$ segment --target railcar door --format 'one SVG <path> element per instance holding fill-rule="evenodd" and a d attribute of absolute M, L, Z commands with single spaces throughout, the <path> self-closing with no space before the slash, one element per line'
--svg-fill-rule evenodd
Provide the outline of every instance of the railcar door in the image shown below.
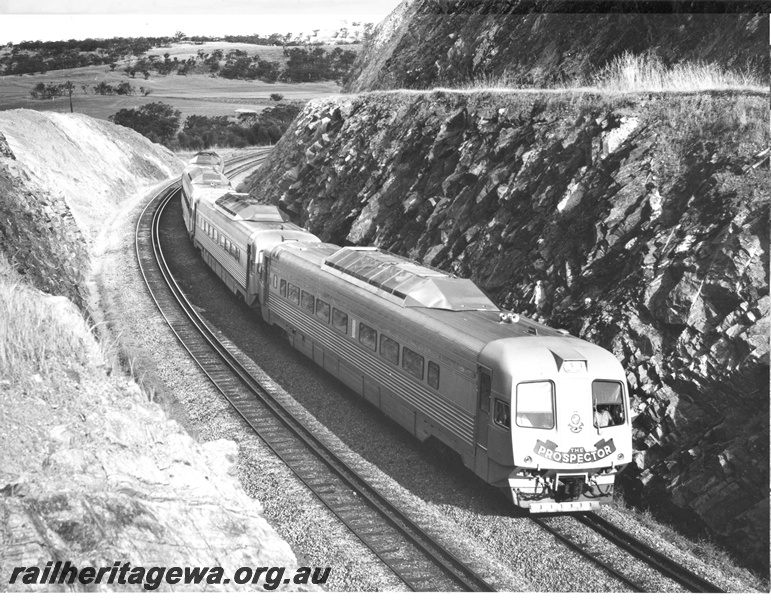
<path fill-rule="evenodd" d="M 491 369 L 480 365 L 478 368 L 478 373 L 476 423 L 475 472 L 482 477 L 486 477 L 488 460 L 487 459 L 488 429 L 491 400 L 492 382 L 492 373 Z"/>
<path fill-rule="evenodd" d="M 260 283 L 258 287 L 258 300 L 261 306 L 261 312 L 263 319 L 270 324 L 269 300 L 271 280 L 270 257 L 268 254 L 264 254 L 261 250 L 257 256 L 263 256 L 262 270 L 259 279 Z"/>

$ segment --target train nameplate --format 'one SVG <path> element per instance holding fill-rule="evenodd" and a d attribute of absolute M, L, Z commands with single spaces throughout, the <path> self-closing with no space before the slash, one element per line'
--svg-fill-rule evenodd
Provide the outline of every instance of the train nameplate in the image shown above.
<path fill-rule="evenodd" d="M 590 450 L 583 448 L 572 447 L 567 450 L 562 451 L 558 450 L 558 446 L 555 442 L 548 440 L 546 442 L 538 440 L 533 450 L 537 455 L 549 460 L 556 462 L 572 464 L 584 464 L 594 462 L 603 459 L 615 452 L 616 448 L 612 438 L 609 440 L 601 440 L 595 444 L 595 448 Z"/>

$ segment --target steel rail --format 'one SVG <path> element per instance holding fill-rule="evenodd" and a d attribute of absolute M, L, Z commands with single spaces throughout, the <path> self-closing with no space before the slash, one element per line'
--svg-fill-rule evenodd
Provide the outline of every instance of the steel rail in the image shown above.
<path fill-rule="evenodd" d="M 556 518 L 552 516 L 530 516 L 531 520 L 558 539 L 564 544 L 581 556 L 594 563 L 607 572 L 613 577 L 636 592 L 645 594 L 646 590 L 632 580 L 620 571 L 605 561 L 593 555 L 577 544 L 569 538 L 547 523 L 548 519 Z"/>
<path fill-rule="evenodd" d="M 725 591 L 709 581 L 696 574 L 619 528 L 597 514 L 575 516 L 578 521 L 589 527 L 627 552 L 655 569 L 691 592 L 702 593 L 725 593 Z"/>

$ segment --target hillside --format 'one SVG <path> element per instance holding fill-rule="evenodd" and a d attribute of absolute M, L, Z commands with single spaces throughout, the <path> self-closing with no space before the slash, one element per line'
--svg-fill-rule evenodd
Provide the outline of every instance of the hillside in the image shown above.
<path fill-rule="evenodd" d="M 744 95 L 604 96 L 536 93 L 384 92 L 311 101 L 264 165 L 247 183 L 253 195 L 276 203 L 327 242 L 376 246 L 473 279 L 500 307 L 531 315 L 611 349 L 624 364 L 634 398 L 635 462 L 623 475 L 623 488 L 628 502 L 676 522 L 692 534 L 714 538 L 762 573 L 768 570 L 768 434 L 769 320 L 768 253 L 769 192 L 767 99 Z"/>
<path fill-rule="evenodd" d="M 123 349 L 125 344 L 100 297 L 101 285 L 131 271 L 131 253 L 118 253 L 111 224 L 124 218 L 127 211 L 143 204 L 148 189 L 179 173 L 183 165 L 174 155 L 132 131 L 80 115 L 43 114 L 32 111 L 0 111 L 0 424 L 0 591 L 117 591 L 128 587 L 117 583 L 32 584 L 20 579 L 9 585 L 12 568 L 38 566 L 41 570 L 48 561 L 69 561 L 77 567 L 112 567 L 115 561 L 130 561 L 133 567 L 221 566 L 228 575 L 243 565 L 298 565 L 292 551 L 263 518 L 261 506 L 249 497 L 235 478 L 239 450 L 235 442 L 218 438 L 199 445 L 122 371 L 130 368 L 153 394 L 161 392 L 146 383 L 152 380 Z M 243 586 L 155 582 L 161 590 L 247 589 Z M 293 583 L 280 589 L 297 589 Z M 128 588 L 141 591 L 139 583 Z"/>
<path fill-rule="evenodd" d="M 556 1 L 551 2 L 454 0 L 405 0 L 378 27 L 359 55 L 345 89 L 352 92 L 405 88 L 421 89 L 494 85 L 512 87 L 554 87 L 590 84 L 595 73 L 613 58 L 624 53 L 656 55 L 668 66 L 699 61 L 718 65 L 729 70 L 748 72 L 768 85 L 769 59 L 767 50 L 768 14 L 733 13 L 729 14 L 699 13 L 699 2 L 683 2 L 672 14 L 611 12 L 585 13 L 588 3 Z"/>

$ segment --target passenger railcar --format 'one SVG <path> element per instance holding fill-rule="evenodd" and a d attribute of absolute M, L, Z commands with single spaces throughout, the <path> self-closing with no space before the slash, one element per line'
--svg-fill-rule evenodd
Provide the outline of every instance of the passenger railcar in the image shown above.
<path fill-rule="evenodd" d="M 202 152 L 195 155 L 185 168 L 181 177 L 183 218 L 188 232 L 192 234 L 194 229 L 193 224 L 195 220 L 198 206 L 200 202 L 211 203 L 223 195 L 233 190 L 230 181 L 222 172 L 222 159 L 215 152 Z"/>
<path fill-rule="evenodd" d="M 205 261 L 236 295 L 251 305 L 258 299 L 258 288 L 264 248 L 289 240 L 320 241 L 317 237 L 290 222 L 286 216 L 276 206 L 254 203 L 247 194 L 228 192 L 212 202 L 198 202 L 192 232 L 193 242 Z"/>
<path fill-rule="evenodd" d="M 616 472 L 631 459 L 631 440 L 624 372 L 612 354 L 594 345 L 520 316 L 502 314 L 473 283 L 371 248 L 345 248 L 319 243 L 286 243 L 275 246 L 266 256 L 268 280 L 261 307 L 264 319 L 285 329 L 293 345 L 423 441 L 432 436 L 460 453 L 465 465 L 487 482 L 506 491 L 514 503 L 535 512 L 590 509 L 611 498 Z"/>
<path fill-rule="evenodd" d="M 291 344 L 420 439 L 436 438 L 458 453 L 466 466 L 487 482 L 502 489 L 514 503 L 533 512 L 589 510 L 611 499 L 616 473 L 631 460 L 631 427 L 624 371 L 613 355 L 597 346 L 518 315 L 502 313 L 473 283 L 374 248 L 342 248 L 322 241 L 292 223 L 274 206 L 261 205 L 246 195 L 228 191 L 218 197 L 197 202 L 188 230 L 207 263 L 235 294 L 260 311 L 265 321 L 285 330 Z"/>

